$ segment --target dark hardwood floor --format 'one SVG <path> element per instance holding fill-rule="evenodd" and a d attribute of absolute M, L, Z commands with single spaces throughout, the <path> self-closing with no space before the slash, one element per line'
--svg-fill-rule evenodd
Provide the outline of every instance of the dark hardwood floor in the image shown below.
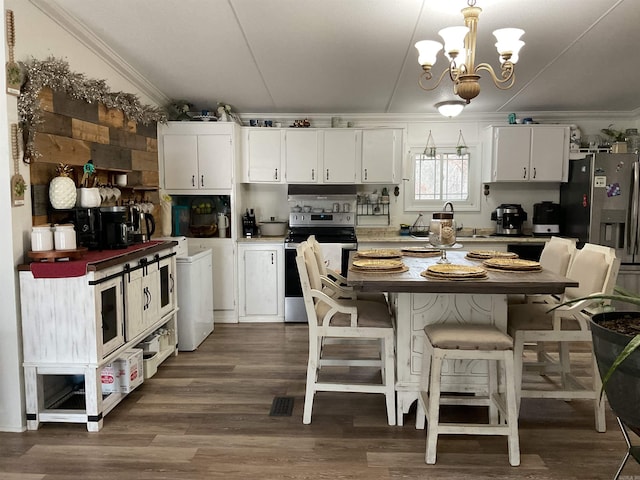
<path fill-rule="evenodd" d="M 71 479 L 292 479 L 471 479 L 489 480 L 504 479 L 575 480 L 612 478 L 626 448 L 613 414 L 608 410 L 606 434 L 594 431 L 593 411 L 591 402 L 523 399 L 520 421 L 521 467 L 509 467 L 505 437 L 445 436 L 439 440 L 437 465 L 424 464 L 425 432 L 414 429 L 415 413 L 407 414 L 404 427 L 387 426 L 383 395 L 318 393 L 311 426 L 302 424 L 307 348 L 306 324 L 220 324 L 196 352 L 182 352 L 166 361 L 155 376 L 132 393 L 105 418 L 103 430 L 90 434 L 82 424 L 43 424 L 39 430 L 20 434 L 0 433 L 0 479 L 54 480 Z M 269 416 L 273 398 L 277 396 L 294 396 L 293 416 Z M 640 466 L 631 460 L 623 473 L 623 479 L 640 479 Z"/>

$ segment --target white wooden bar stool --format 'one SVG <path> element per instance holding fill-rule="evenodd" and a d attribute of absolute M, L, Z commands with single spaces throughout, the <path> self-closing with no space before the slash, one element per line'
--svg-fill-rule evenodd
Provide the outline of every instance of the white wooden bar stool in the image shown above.
<path fill-rule="evenodd" d="M 509 464 L 518 467 L 520 461 L 513 350 L 513 339 L 492 325 L 462 325 L 434 324 L 424 327 L 424 341 L 423 366 L 416 418 L 416 428 L 423 429 L 426 415 L 427 425 L 426 453 L 425 460 L 427 464 L 435 464 L 438 435 L 443 434 L 488 435 L 504 435 L 508 437 Z M 446 395 L 441 392 L 441 376 L 443 363 L 446 359 L 465 360 L 488 360 L 489 373 L 486 391 L 473 396 L 465 395 Z M 440 423 L 440 405 L 476 405 L 489 407 L 489 423 Z"/>

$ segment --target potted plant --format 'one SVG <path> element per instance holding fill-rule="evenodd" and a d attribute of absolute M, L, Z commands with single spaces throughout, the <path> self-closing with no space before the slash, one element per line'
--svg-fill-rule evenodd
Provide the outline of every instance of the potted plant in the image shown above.
<path fill-rule="evenodd" d="M 634 311 L 619 311 L 607 309 L 592 316 L 590 320 L 594 353 L 603 384 L 601 393 L 606 392 L 611 408 L 626 426 L 640 436 L 640 312 Z M 618 301 L 624 303 L 640 306 L 640 294 L 627 291 L 620 287 L 616 287 L 613 295 L 598 295 L 587 298 Z M 581 298 L 564 304 L 569 304 L 585 299 Z M 559 305 L 550 310 L 555 310 Z"/>
<path fill-rule="evenodd" d="M 630 455 L 640 463 L 637 451 L 639 447 L 633 447 L 624 426 L 640 437 L 640 311 L 617 311 L 605 308 L 605 310 L 592 316 L 590 320 L 594 355 L 602 381 L 601 398 L 605 391 L 611 407 L 618 418 L 628 449 L 620 465 L 614 478 L 618 479 Z M 640 294 L 629 292 L 620 287 L 615 287 L 613 295 L 597 295 L 589 298 L 604 300 L 612 300 L 640 306 Z M 570 304 L 587 297 L 563 303 Z"/>
<path fill-rule="evenodd" d="M 612 123 L 606 128 L 600 131 L 612 140 L 612 146 L 611 153 L 627 153 L 626 136 L 624 132 L 612 129 L 613 125 Z"/>

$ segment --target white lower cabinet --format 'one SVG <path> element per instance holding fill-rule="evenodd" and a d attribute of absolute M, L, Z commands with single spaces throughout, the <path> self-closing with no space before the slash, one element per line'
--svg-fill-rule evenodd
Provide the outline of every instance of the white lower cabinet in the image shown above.
<path fill-rule="evenodd" d="M 240 301 L 239 318 L 240 322 L 279 321 L 284 321 L 284 246 L 281 242 L 270 244 L 239 244 L 239 297 Z"/>
<path fill-rule="evenodd" d="M 86 423 L 88 431 L 101 430 L 104 416 L 118 404 L 130 390 L 123 388 L 104 393 L 101 376 L 104 367 L 122 359 L 133 357 L 130 351 L 157 329 L 167 332 L 163 348 L 156 353 L 157 364 L 176 352 L 177 336 L 175 281 L 175 259 L 170 245 L 163 245 L 124 255 L 118 264 L 116 255 L 107 261 L 112 264 L 103 268 L 97 262 L 95 269 L 90 265 L 86 275 L 57 278 L 42 277 L 24 269 L 20 269 L 21 308 L 27 428 L 34 431 L 43 422 Z M 137 380 L 143 371 L 136 370 Z"/>
<path fill-rule="evenodd" d="M 213 294 L 214 316 L 216 323 L 237 323 L 238 319 L 237 309 L 236 254 L 236 248 L 235 243 L 232 239 L 214 238 L 189 238 L 188 241 L 189 248 L 198 250 L 205 249 L 212 249 L 212 257 Z"/>

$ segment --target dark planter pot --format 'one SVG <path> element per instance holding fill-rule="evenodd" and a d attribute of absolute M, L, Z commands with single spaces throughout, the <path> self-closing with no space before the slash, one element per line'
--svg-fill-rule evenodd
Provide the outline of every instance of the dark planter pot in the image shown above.
<path fill-rule="evenodd" d="M 606 394 L 611 407 L 614 412 L 631 430 L 640 436 L 640 348 L 629 356 L 617 369 L 612 375 L 605 388 Z M 632 336 L 619 333 L 600 326 L 601 321 L 617 318 L 623 315 L 639 316 L 639 312 L 607 312 L 594 315 L 591 320 L 591 327 L 594 351 L 601 377 L 605 376 L 615 359 L 629 342 Z"/>

